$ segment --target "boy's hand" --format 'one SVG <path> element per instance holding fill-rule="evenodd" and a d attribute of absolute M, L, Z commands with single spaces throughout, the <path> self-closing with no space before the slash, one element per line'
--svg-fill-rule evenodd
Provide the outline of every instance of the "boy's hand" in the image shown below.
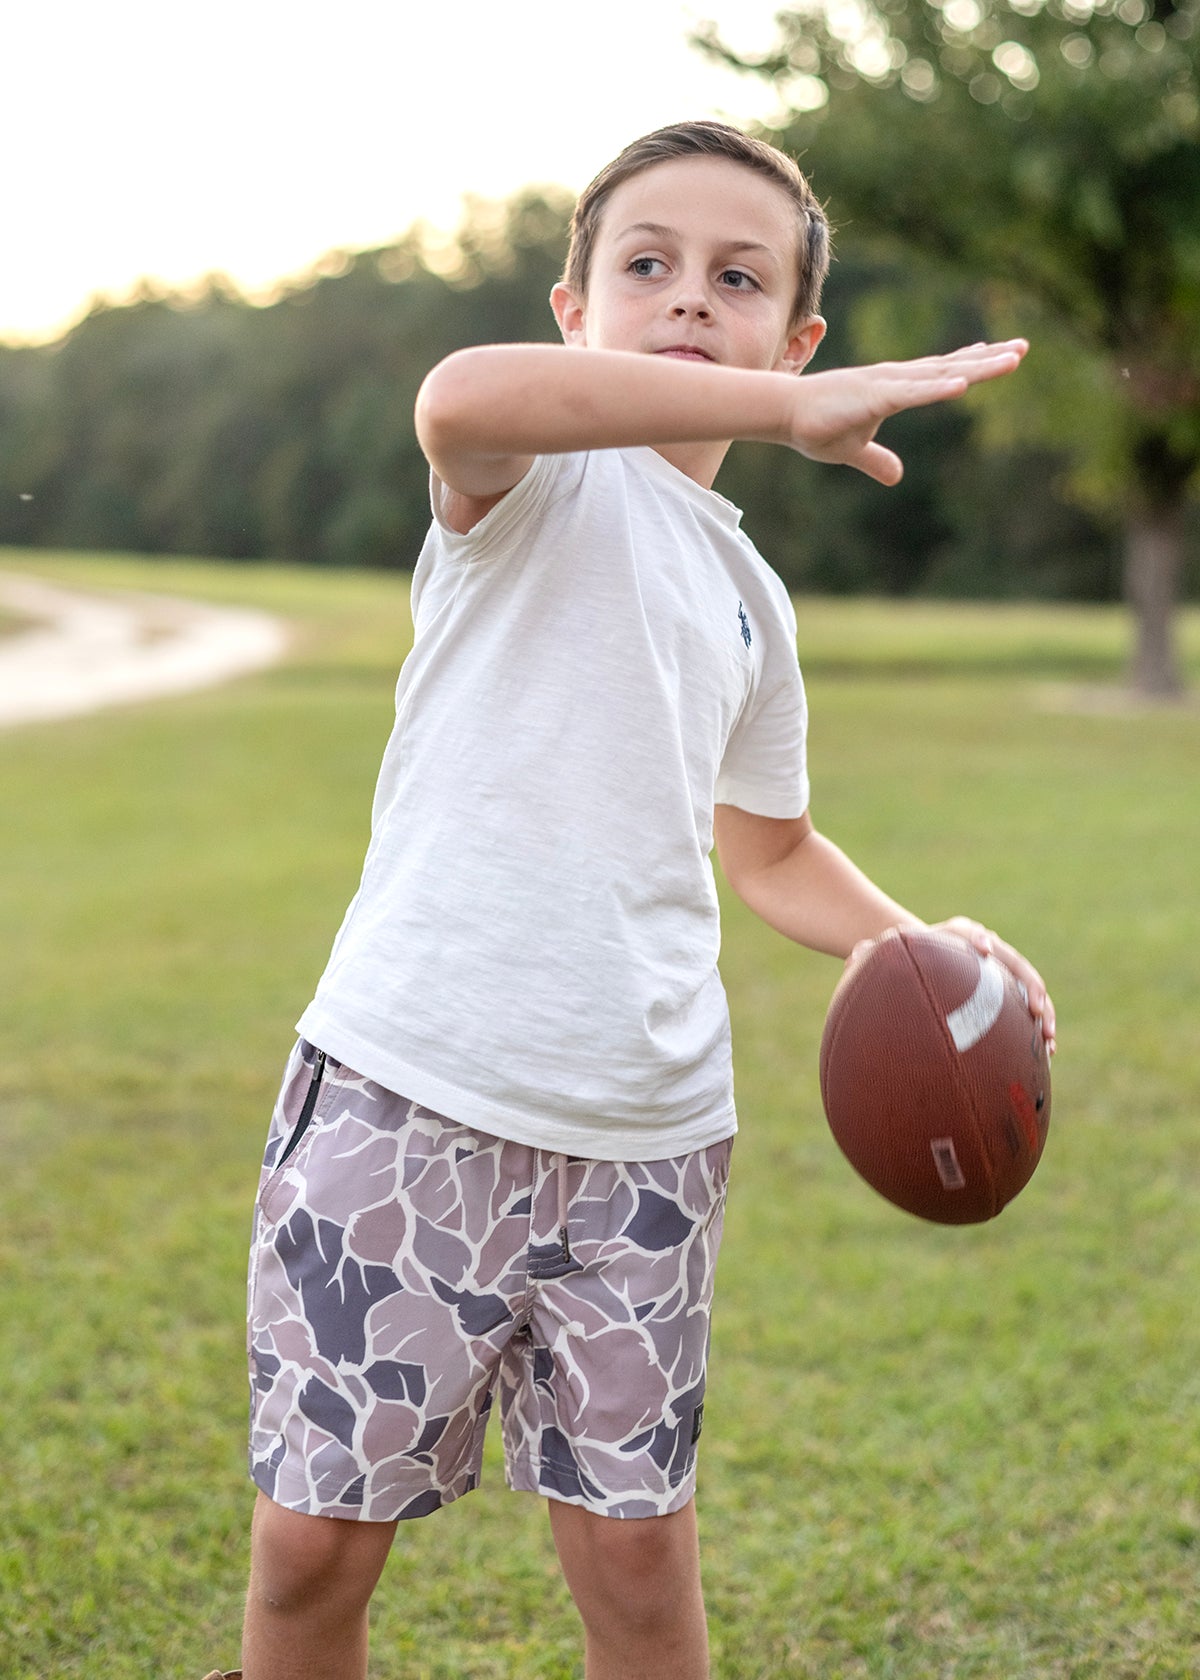
<path fill-rule="evenodd" d="M 896 454 L 873 440 L 882 421 L 902 410 L 960 396 L 972 385 L 1016 370 L 1029 347 L 1026 341 L 1018 339 L 998 344 L 977 344 L 946 355 L 805 375 L 796 392 L 791 444 L 798 452 L 815 461 L 853 466 L 885 485 L 896 485 L 903 475 L 902 463 Z"/>
<path fill-rule="evenodd" d="M 967 917 L 958 916 L 934 925 L 935 929 L 949 932 L 963 938 L 980 954 L 994 956 L 1010 970 L 1025 989 L 1030 1015 L 1039 1023 L 1050 1055 L 1056 1051 L 1056 1020 L 1054 1006 L 1040 973 L 1019 952 L 981 924 Z"/>
<path fill-rule="evenodd" d="M 980 954 L 993 956 L 1007 967 L 1024 988 L 1030 1015 L 1039 1025 L 1050 1056 L 1056 1051 L 1056 1019 L 1054 1006 L 1040 973 L 1014 948 L 978 922 L 964 916 L 956 916 L 930 926 L 932 931 L 944 931 L 963 939 Z M 859 941 L 850 954 L 847 963 L 852 963 L 874 945 L 874 940 Z"/>

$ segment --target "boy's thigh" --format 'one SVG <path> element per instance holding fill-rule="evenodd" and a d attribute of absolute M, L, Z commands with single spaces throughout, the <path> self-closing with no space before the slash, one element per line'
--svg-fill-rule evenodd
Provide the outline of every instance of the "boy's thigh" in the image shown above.
<path fill-rule="evenodd" d="M 249 1284 L 252 1479 L 278 1505 L 308 1514 L 388 1521 L 433 1510 L 475 1487 L 497 1365 L 524 1299 L 530 1152 L 460 1127 L 330 1060 L 319 1077 L 312 1047 L 298 1046 L 289 1063 L 268 1138 L 256 1211 Z"/>
<path fill-rule="evenodd" d="M 712 1298 L 732 1147 L 731 1139 L 676 1159 L 636 1164 L 575 1160 L 568 1164 L 567 1198 L 570 1263 L 537 1286 L 526 1330 L 509 1344 L 500 1370 L 509 1483 L 613 1517 L 668 1516 L 684 1507 L 694 1494 L 698 1442 L 702 1426 Z"/>

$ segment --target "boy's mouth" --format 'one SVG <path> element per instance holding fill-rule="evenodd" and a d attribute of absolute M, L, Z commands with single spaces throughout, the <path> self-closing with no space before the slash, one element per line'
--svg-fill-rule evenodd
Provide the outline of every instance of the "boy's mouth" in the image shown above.
<path fill-rule="evenodd" d="M 686 344 L 680 344 L 665 347 L 655 353 L 660 355 L 673 357 L 678 359 L 712 361 L 713 357 L 703 350 L 695 346 Z"/>

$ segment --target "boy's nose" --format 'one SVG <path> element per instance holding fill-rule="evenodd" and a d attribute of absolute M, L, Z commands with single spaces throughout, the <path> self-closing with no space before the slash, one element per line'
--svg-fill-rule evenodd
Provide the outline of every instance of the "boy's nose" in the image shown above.
<path fill-rule="evenodd" d="M 670 313 L 677 319 L 690 318 L 708 318 L 711 314 L 710 303 L 702 288 L 693 285 L 681 287 L 672 300 Z"/>

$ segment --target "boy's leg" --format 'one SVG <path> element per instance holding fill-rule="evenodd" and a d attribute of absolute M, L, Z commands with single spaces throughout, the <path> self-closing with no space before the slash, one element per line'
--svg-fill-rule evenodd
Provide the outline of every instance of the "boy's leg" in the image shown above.
<path fill-rule="evenodd" d="M 250 1264 L 251 1470 L 261 1494 L 255 1513 L 243 1664 L 246 1680 L 361 1680 L 366 1672 L 366 1611 L 399 1520 L 419 1518 L 471 1490 L 477 1483 L 486 1422 L 499 1361 L 525 1297 L 532 1151 L 454 1125 L 301 1044 L 292 1055 L 268 1140 Z"/>
<path fill-rule="evenodd" d="M 694 1500 L 672 1515 L 628 1520 L 604 1516 L 551 1498 L 549 1505 L 552 1530 L 565 1577 L 586 1629 L 586 1680 L 706 1680 L 709 1673 L 706 1621 L 702 1597 Z"/>
<path fill-rule="evenodd" d="M 539 1173 L 532 1204 L 531 1295 L 527 1333 L 511 1342 L 500 1367 L 507 1467 L 511 1486 L 548 1495 L 555 1545 L 587 1635 L 587 1680 L 707 1680 L 708 1654 L 693 1493 L 705 1391 L 709 1319 L 732 1141 L 728 1139 L 690 1154 L 661 1161 L 623 1163 L 550 1159 Z"/>
<path fill-rule="evenodd" d="M 367 1669 L 367 1608 L 387 1557 L 397 1524 L 308 1516 L 289 1511 L 260 1493 L 253 1516 L 251 1572 L 243 1636 L 242 1665 L 244 1680 L 365 1680 Z"/>

